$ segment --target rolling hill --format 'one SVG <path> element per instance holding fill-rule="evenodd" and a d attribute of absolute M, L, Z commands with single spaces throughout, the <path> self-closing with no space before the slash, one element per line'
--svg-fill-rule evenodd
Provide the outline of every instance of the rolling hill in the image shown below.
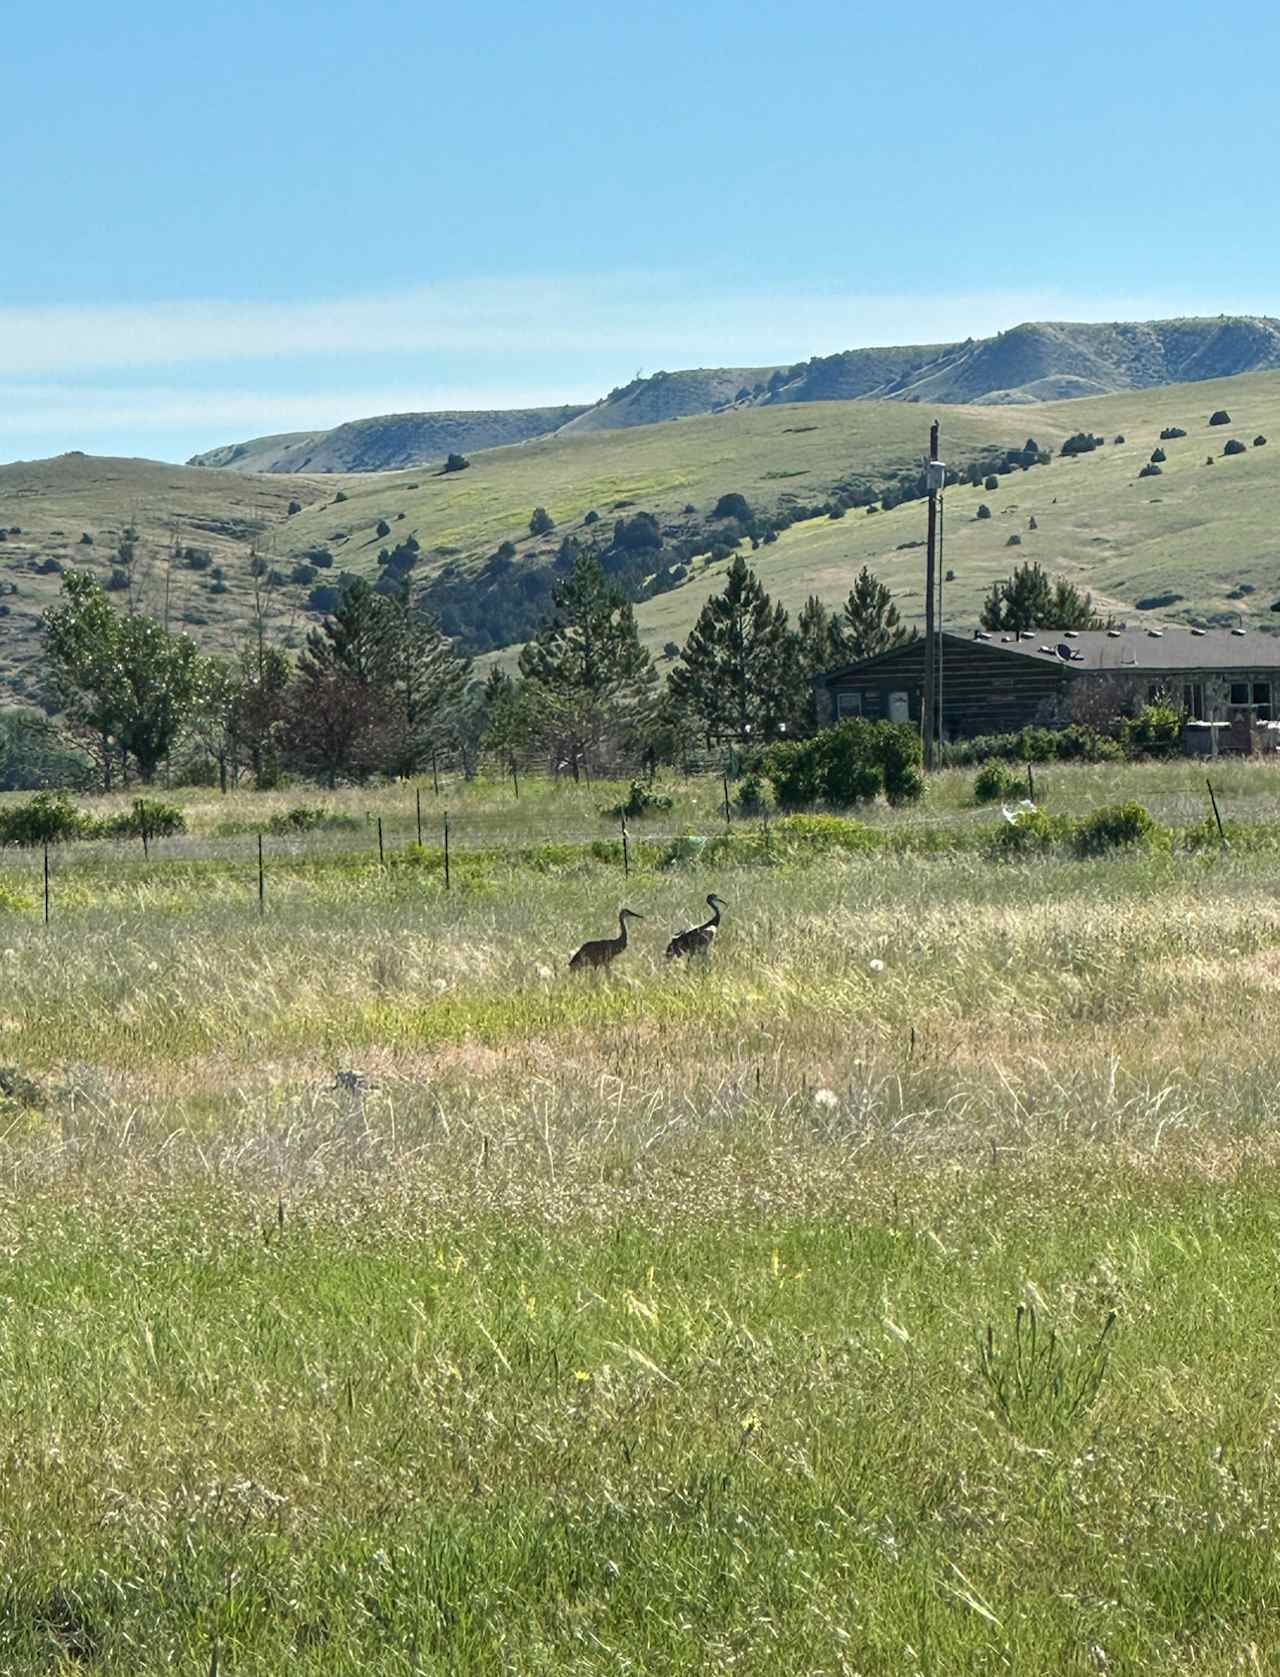
<path fill-rule="evenodd" d="M 219 447 L 191 458 L 189 466 L 229 468 L 244 472 L 321 474 L 396 470 L 444 460 L 451 453 L 488 449 L 556 432 L 588 412 L 582 405 L 564 405 L 550 408 L 394 414 L 347 422 L 329 431 L 287 434 Z"/>
<path fill-rule="evenodd" d="M 663 371 L 637 378 L 589 407 L 443 414 L 402 414 L 355 421 L 327 432 L 261 438 L 213 449 L 192 458 L 191 465 L 286 473 L 396 470 L 442 461 L 449 452 L 495 447 L 561 431 L 573 435 L 649 425 L 721 411 L 809 402 L 884 400 L 936 404 L 1030 404 L 1280 369 L 1280 321 L 1268 317 L 1222 316 L 1135 323 L 1025 323 L 989 338 L 954 343 L 851 350 L 793 365 Z"/>
<path fill-rule="evenodd" d="M 851 502 L 900 491 L 919 474 L 931 410 L 899 401 L 753 405 L 655 425 L 555 435 L 474 454 L 470 471 L 444 476 L 419 472 L 323 476 L 236 473 L 71 455 L 0 468 L 0 680 L 14 697 L 39 693 L 38 616 L 57 595 L 61 567 L 85 565 L 107 580 L 126 528 L 137 529 L 133 599 L 211 647 L 229 647 L 248 630 L 256 602 L 250 555 L 262 555 L 260 589 L 272 636 L 295 646 L 318 617 L 316 591 L 350 574 L 378 577 L 380 553 L 414 539 L 415 577 L 438 607 L 474 606 L 496 625 L 526 622 L 551 585 L 562 538 L 607 546 L 617 520 L 652 513 L 665 547 L 646 559 L 656 577 L 676 550 L 698 549 L 636 611 L 645 639 L 656 650 L 683 639 L 707 595 L 720 585 L 727 560 L 711 555 L 722 524 L 712 516 L 720 495 L 735 490 L 764 518 L 792 523 L 750 556 L 769 589 L 793 610 L 812 592 L 838 604 L 864 562 L 888 582 L 908 620 L 922 614 L 924 507 L 918 499 L 871 515 Z M 1030 431 L 1043 449 L 1083 430 L 1105 439 L 1091 452 L 1000 475 L 995 491 L 954 485 L 946 493 L 944 549 L 948 621 L 972 624 L 992 582 L 1029 557 L 1089 588 L 1104 608 L 1131 615 L 1276 627 L 1269 605 L 1280 596 L 1280 545 L 1273 514 L 1280 483 L 1280 372 L 1024 406 L 966 405 L 941 409 L 943 457 L 958 468 L 1022 446 Z M 1161 443 L 1167 457 L 1158 476 L 1137 475 L 1169 426 L 1187 434 Z M 529 513 L 541 504 L 556 522 L 549 536 L 529 535 Z M 1209 427 L 1209 415 L 1220 407 L 1231 414 L 1230 426 Z M 1228 438 L 1240 439 L 1244 452 L 1224 457 Z"/>

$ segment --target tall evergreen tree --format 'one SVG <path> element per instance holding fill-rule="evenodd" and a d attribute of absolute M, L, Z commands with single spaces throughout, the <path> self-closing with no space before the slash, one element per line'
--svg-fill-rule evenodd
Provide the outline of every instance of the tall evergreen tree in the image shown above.
<path fill-rule="evenodd" d="M 1091 595 L 1083 595 L 1063 578 L 1052 584 L 1038 562 L 1029 561 L 1016 568 L 1009 578 L 994 584 L 981 613 L 982 626 L 989 630 L 1015 633 L 1035 629 L 1095 629 L 1104 627 L 1103 620 L 1094 610 Z"/>
<path fill-rule="evenodd" d="M 598 559 L 591 552 L 578 552 L 572 573 L 554 588 L 551 611 L 533 639 L 522 649 L 519 668 L 525 680 L 528 712 L 543 742 L 566 754 L 576 774 L 579 760 L 608 736 L 635 745 L 649 724 L 658 693 L 658 678 L 649 655 L 640 642 L 631 605 L 608 583 Z"/>
<path fill-rule="evenodd" d="M 802 665 L 806 676 L 812 676 L 829 670 L 847 660 L 843 631 L 839 617 L 826 609 L 816 595 L 810 595 L 798 617 L 796 627 Z"/>
<path fill-rule="evenodd" d="M 851 663 L 875 656 L 915 638 L 916 631 L 903 625 L 889 589 L 864 565 L 844 605 L 840 627 L 846 660 Z"/>
<path fill-rule="evenodd" d="M 412 775 L 429 759 L 432 749 L 442 741 L 452 713 L 462 701 L 470 677 L 471 661 L 459 655 L 433 615 L 415 605 L 407 579 L 395 594 L 379 597 L 386 634 L 387 661 L 381 678 L 372 685 L 386 690 L 388 739 L 387 768 L 402 775 Z"/>
<path fill-rule="evenodd" d="M 673 697 L 711 733 L 720 732 L 768 739 L 803 713 L 805 684 L 798 641 L 789 628 L 786 610 L 773 604 L 756 576 L 739 554 L 730 568 L 724 590 L 706 603 L 668 680 Z"/>

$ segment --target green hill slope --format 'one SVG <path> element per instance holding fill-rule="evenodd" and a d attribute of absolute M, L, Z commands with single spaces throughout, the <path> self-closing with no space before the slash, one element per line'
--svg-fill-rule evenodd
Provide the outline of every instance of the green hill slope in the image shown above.
<path fill-rule="evenodd" d="M 1034 410 L 1036 440 L 1058 444 L 1065 434 L 1085 429 L 1106 437 L 1102 449 L 999 479 L 998 491 L 952 486 L 945 494 L 942 567 L 955 577 L 945 585 L 945 614 L 954 625 L 973 626 L 991 585 L 1028 558 L 1092 591 L 1099 607 L 1133 619 L 1187 621 L 1280 630 L 1280 616 L 1269 609 L 1280 596 L 1280 541 L 1273 510 L 1280 489 L 1280 375 L 1270 374 L 1048 405 Z M 794 612 L 814 592 L 834 607 L 844 599 L 859 568 L 866 563 L 890 586 L 905 620 L 923 620 L 925 504 L 917 501 L 873 516 L 851 512 L 837 522 L 827 518 L 798 523 L 750 559 L 772 594 Z M 669 640 L 682 642 L 707 596 L 722 586 L 725 564 L 702 569 L 684 589 L 639 604 L 637 614 L 646 643 L 655 651 Z M 952 459 L 958 411 L 942 413 L 942 454 Z M 1139 479 L 1138 472 L 1158 446 L 1167 456 L 1159 476 Z M 983 409 L 1001 415 L 1008 435 L 1029 419 L 1026 410 Z M 1231 413 L 1231 425 L 1209 428 L 1208 416 L 1218 407 Z M 1230 437 L 1244 442 L 1246 453 L 1224 459 L 1222 449 Z M 1173 425 L 1188 431 L 1185 438 L 1159 442 L 1159 431 Z M 979 521 L 976 508 L 985 502 L 993 517 Z M 1268 446 L 1252 447 L 1258 434 L 1270 436 Z"/>
<path fill-rule="evenodd" d="M 650 511 L 664 534 L 664 549 L 645 562 L 657 577 L 678 541 L 702 544 L 674 585 L 638 604 L 638 619 L 651 646 L 682 640 L 726 564 L 704 557 L 724 525 L 710 516 L 720 495 L 736 490 L 768 519 L 880 492 L 918 476 L 932 410 L 889 400 L 750 407 L 651 426 L 553 436 L 472 455 L 472 469 L 449 477 L 418 472 L 322 477 L 242 474 L 73 455 L 0 468 L 0 609 L 0 680 L 19 696 L 37 691 L 39 614 L 59 592 L 59 566 L 84 564 L 106 579 L 126 527 L 138 529 L 134 596 L 210 646 L 228 646 L 245 633 L 254 611 L 253 549 L 265 556 L 265 604 L 272 636 L 295 646 L 318 616 L 317 588 L 336 584 L 344 572 L 377 578 L 381 553 L 413 538 L 418 550 L 413 576 L 444 614 L 480 616 L 490 644 L 522 639 L 552 584 L 562 538 L 607 546 L 615 521 Z M 972 624 L 992 582 L 1029 557 L 1093 590 L 1103 607 L 1132 614 L 1138 602 L 1169 618 L 1280 624 L 1267 608 L 1280 594 L 1280 547 L 1272 512 L 1280 486 L 1280 374 L 1272 373 L 1027 407 L 956 406 L 941 409 L 943 457 L 959 468 L 1034 438 L 1054 450 L 1074 431 L 1096 431 L 1106 442 L 1095 452 L 1002 476 L 995 492 L 954 486 L 946 492 L 944 542 L 948 620 Z M 793 610 L 812 592 L 838 604 L 864 562 L 885 577 L 908 619 L 922 614 L 924 504 L 917 500 L 871 516 L 855 506 L 839 517 L 803 516 L 750 556 L 772 591 Z M 1164 427 L 1189 433 L 1161 444 L 1168 456 L 1159 476 L 1138 478 Z M 527 526 L 534 507 L 546 506 L 557 526 L 549 536 L 532 537 Z M 1207 418 L 1217 408 L 1229 410 L 1232 425 L 1210 428 Z M 1229 437 L 1241 439 L 1244 454 L 1222 457 Z"/>
<path fill-rule="evenodd" d="M 569 404 L 548 408 L 391 414 L 349 422 L 326 432 L 293 434 L 222 447 L 194 456 L 188 464 L 199 467 L 228 467 L 241 471 L 320 474 L 396 470 L 442 462 L 450 453 L 492 448 L 555 432 L 587 412 L 583 406 Z"/>

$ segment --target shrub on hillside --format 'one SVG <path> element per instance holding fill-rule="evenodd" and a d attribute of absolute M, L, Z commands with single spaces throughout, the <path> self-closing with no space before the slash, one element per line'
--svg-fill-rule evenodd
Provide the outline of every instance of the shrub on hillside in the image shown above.
<path fill-rule="evenodd" d="M 992 517 L 991 509 L 987 504 L 983 503 L 978 506 L 975 517 L 979 520 L 986 520 Z"/>
<path fill-rule="evenodd" d="M 1170 426 L 1163 429 L 1160 433 L 1160 441 L 1180 439 L 1187 435 L 1186 430 L 1177 426 Z"/>
<path fill-rule="evenodd" d="M 1123 434 L 1117 434 L 1113 440 L 1114 445 L 1121 445 L 1125 443 L 1126 439 Z"/>
<path fill-rule="evenodd" d="M 998 490 L 999 486 L 999 481 L 997 476 L 993 475 L 988 475 L 984 480 L 984 489 L 989 492 Z"/>
<path fill-rule="evenodd" d="M 1150 459 L 1151 463 L 1160 464 L 1164 463 L 1167 459 L 1166 451 L 1162 448 L 1158 447 L 1152 452 Z"/>
<path fill-rule="evenodd" d="M 1016 532 L 1007 537 L 1006 546 L 1010 547 L 1022 545 L 1022 535 Z"/>
<path fill-rule="evenodd" d="M 734 519 L 744 524 L 751 522 L 753 516 L 751 507 L 744 496 L 738 492 L 728 492 L 720 496 L 710 516 L 713 519 Z"/>
<path fill-rule="evenodd" d="M 1012 822 L 1001 822 L 995 831 L 994 844 L 998 854 L 1013 857 L 1040 854 L 1048 851 L 1069 836 L 1071 823 L 1066 818 L 1052 816 L 1044 810 L 1020 810 Z"/>
<path fill-rule="evenodd" d="M 287 515 L 290 516 L 296 515 L 302 511 L 302 504 L 299 500 L 295 499 L 289 502 L 287 509 Z"/>
<path fill-rule="evenodd" d="M 471 463 L 468 458 L 458 452 L 450 452 L 447 457 L 443 470 L 445 474 L 455 473 L 469 468 Z"/>
<path fill-rule="evenodd" d="M 749 773 L 743 777 L 732 801 L 741 815 L 751 817 L 763 815 L 768 807 L 767 793 L 762 779 L 757 773 Z"/>
<path fill-rule="evenodd" d="M 1256 447 L 1265 446 L 1267 442 L 1267 439 L 1265 435 L 1259 434 L 1253 440 L 1253 446 Z"/>
<path fill-rule="evenodd" d="M 1137 474 L 1139 478 L 1147 478 L 1162 475 L 1162 469 L 1160 465 L 1149 462 L 1143 466 Z"/>
<path fill-rule="evenodd" d="M 1095 450 L 1103 445 L 1103 438 L 1083 431 L 1074 434 L 1065 440 L 1060 449 L 1061 456 L 1071 458 Z"/>
<path fill-rule="evenodd" d="M 942 747 L 942 760 L 945 766 L 963 767 L 981 764 L 990 759 L 1032 764 L 1059 761 L 1111 762 L 1121 760 L 1124 754 L 1120 743 L 1078 722 L 1064 728 L 1029 727 L 1014 733 L 978 736 Z"/>
<path fill-rule="evenodd" d="M 340 504 L 346 502 L 349 498 L 347 492 L 340 490 L 336 492 L 334 499 L 335 504 Z"/>
<path fill-rule="evenodd" d="M 390 535 L 391 531 L 390 524 L 384 519 L 380 517 L 375 527 L 375 533 L 378 538 L 384 538 Z"/>
<path fill-rule="evenodd" d="M 1224 457 L 1239 455 L 1246 452 L 1245 444 L 1238 439 L 1232 438 L 1224 445 L 1223 452 Z"/>
<path fill-rule="evenodd" d="M 1231 422 L 1229 413 L 1225 410 L 1217 410 L 1211 416 L 1208 422 L 1210 426 L 1217 426 L 1229 424 Z"/>
<path fill-rule="evenodd" d="M 1076 849 L 1083 856 L 1101 855 L 1112 849 L 1150 845 L 1158 831 L 1156 823 L 1143 805 L 1132 801 L 1102 808 L 1078 823 L 1074 837 Z"/>

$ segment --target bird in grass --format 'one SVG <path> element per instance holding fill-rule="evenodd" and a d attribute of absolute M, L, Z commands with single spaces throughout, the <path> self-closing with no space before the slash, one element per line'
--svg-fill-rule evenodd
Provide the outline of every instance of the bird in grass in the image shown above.
<path fill-rule="evenodd" d="M 1023 798 L 1012 809 L 1007 805 L 1002 804 L 1002 814 L 1005 820 L 1011 825 L 1015 825 L 1022 814 L 1036 813 L 1037 806 L 1029 799 Z"/>
<path fill-rule="evenodd" d="M 678 933 L 670 941 L 665 952 L 667 959 L 709 953 L 720 923 L 722 909 L 726 906 L 715 894 L 708 894 L 706 901 L 713 911 L 711 917 L 703 923 Z"/>
<path fill-rule="evenodd" d="M 619 914 L 620 933 L 618 937 L 588 941 L 581 946 L 570 959 L 569 970 L 577 970 L 607 966 L 626 949 L 628 942 L 627 920 L 632 919 L 643 919 L 644 916 L 624 907 Z"/>

